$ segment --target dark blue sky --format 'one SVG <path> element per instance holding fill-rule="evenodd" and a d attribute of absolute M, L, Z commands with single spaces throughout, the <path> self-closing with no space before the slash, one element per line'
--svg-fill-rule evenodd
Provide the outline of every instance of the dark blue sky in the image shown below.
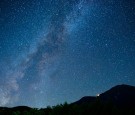
<path fill-rule="evenodd" d="M 0 98 L 0 106 L 10 106 L 25 105 L 35 107 L 45 107 L 48 105 L 55 105 L 66 101 L 69 103 L 77 100 L 83 96 L 90 95 L 95 95 L 99 94 L 115 85 L 124 84 L 135 85 L 135 0 L 20 0 L 1 0 L 0 3 Z"/>

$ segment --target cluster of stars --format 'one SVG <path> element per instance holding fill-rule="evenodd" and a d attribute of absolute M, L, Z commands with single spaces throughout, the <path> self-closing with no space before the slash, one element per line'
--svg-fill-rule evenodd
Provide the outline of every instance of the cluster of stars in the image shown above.
<path fill-rule="evenodd" d="M 41 107 L 49 105 L 53 105 L 67 101 L 70 102 L 74 101 L 86 95 L 95 95 L 99 96 L 101 94 L 98 94 L 115 85 L 124 83 L 126 84 L 135 85 L 135 69 L 134 71 L 135 62 L 134 58 L 135 54 L 135 2 L 131 0 L 127 1 L 123 0 L 116 1 L 112 0 L 107 1 L 103 0 L 98 1 L 96 0 L 41 0 L 43 1 L 35 0 L 24 0 L 20 1 L 16 0 L 10 0 L 6 1 L 2 0 L 0 3 L 0 56 L 0 64 L 1 68 L 0 73 L 0 106 L 10 106 L 25 105 L 37 107 Z"/>

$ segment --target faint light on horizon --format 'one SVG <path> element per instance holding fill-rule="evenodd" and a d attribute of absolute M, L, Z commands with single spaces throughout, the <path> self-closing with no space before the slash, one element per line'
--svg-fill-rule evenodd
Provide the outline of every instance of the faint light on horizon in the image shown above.
<path fill-rule="evenodd" d="M 99 94 L 95 95 L 98 97 L 101 95 Z"/>

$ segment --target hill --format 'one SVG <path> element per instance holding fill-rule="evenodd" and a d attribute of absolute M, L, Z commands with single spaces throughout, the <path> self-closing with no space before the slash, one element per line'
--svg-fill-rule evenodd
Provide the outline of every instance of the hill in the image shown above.
<path fill-rule="evenodd" d="M 78 104 L 91 103 L 96 102 L 94 101 L 99 100 L 103 103 L 108 103 L 110 102 L 120 107 L 135 107 L 135 87 L 133 86 L 131 86 L 123 84 L 122 85 L 118 85 L 101 94 L 98 96 L 93 97 L 91 96 L 87 96 L 80 99 L 80 100 L 73 103 L 71 104 Z"/>

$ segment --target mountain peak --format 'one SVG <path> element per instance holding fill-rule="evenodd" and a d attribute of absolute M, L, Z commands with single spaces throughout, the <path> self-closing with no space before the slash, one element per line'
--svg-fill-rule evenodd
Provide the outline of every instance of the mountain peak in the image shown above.
<path fill-rule="evenodd" d="M 125 84 L 119 84 L 121 85 L 117 85 L 113 87 L 130 87 L 128 88 L 134 87 L 135 89 L 135 86 L 133 86 Z"/>
<path fill-rule="evenodd" d="M 124 84 L 120 84 L 122 85 L 118 85 L 113 87 L 107 91 L 103 93 L 102 93 L 98 96 L 93 97 L 89 96 L 84 97 L 80 99 L 81 100 L 75 102 L 75 104 L 78 104 L 91 103 L 95 102 L 97 99 L 97 98 L 100 99 L 101 102 L 106 103 L 110 102 L 116 105 L 121 106 L 130 106 L 128 107 L 132 106 L 131 107 L 135 106 L 135 87 L 133 86 L 128 85 Z"/>
<path fill-rule="evenodd" d="M 129 93 L 130 91 L 130 93 L 135 91 L 135 86 L 125 85 L 127 84 L 120 84 L 122 85 L 117 85 L 113 87 L 105 92 L 99 95 L 101 96 L 105 94 L 111 93 L 112 95 L 114 93 L 115 96 L 117 91 L 118 92 L 124 94 L 127 92 Z"/>

